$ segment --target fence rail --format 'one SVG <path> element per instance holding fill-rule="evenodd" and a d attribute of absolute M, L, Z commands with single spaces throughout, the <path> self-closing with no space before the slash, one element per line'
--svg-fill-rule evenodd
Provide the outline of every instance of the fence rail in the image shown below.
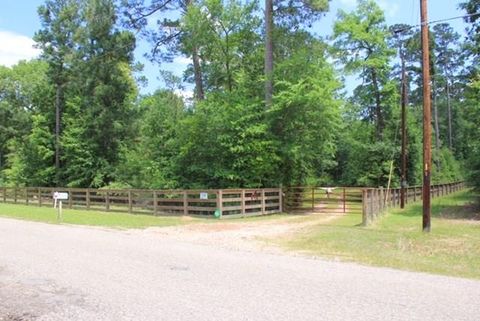
<path fill-rule="evenodd" d="M 282 212 L 282 192 L 280 188 L 260 189 L 235 189 L 213 190 L 148 190 L 128 189 L 122 190 L 100 189 L 64 188 L 30 187 L 25 188 L 5 187 L 0 187 L 0 202 L 42 206 L 53 206 L 53 193 L 56 191 L 69 193 L 69 199 L 64 202 L 64 207 L 72 209 L 85 209 L 143 214 L 164 215 L 179 215 L 210 216 L 214 214 L 219 209 L 223 217 L 241 217 L 262 215 Z"/>
<path fill-rule="evenodd" d="M 284 207 L 287 212 L 296 213 L 344 213 L 348 212 L 361 214 L 362 210 L 362 188 L 336 187 L 337 188 L 327 187 L 305 186 L 303 187 L 290 187 L 284 188 Z"/>
<path fill-rule="evenodd" d="M 401 188 L 396 188 L 387 190 L 382 188 L 364 188 L 362 192 L 362 221 L 363 225 L 368 225 L 385 212 L 388 208 L 400 206 L 401 196 Z M 431 198 L 447 195 L 465 188 L 464 182 L 455 182 L 453 183 L 431 185 Z M 405 202 L 406 204 L 420 200 L 422 200 L 423 194 L 421 186 L 417 186 L 413 187 L 405 188 Z"/>

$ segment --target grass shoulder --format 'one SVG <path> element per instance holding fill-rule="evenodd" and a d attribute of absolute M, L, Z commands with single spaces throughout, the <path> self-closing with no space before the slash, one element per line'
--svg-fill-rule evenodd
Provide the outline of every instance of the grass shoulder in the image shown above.
<path fill-rule="evenodd" d="M 204 218 L 185 216 L 159 216 L 98 211 L 94 210 L 68 209 L 64 209 L 62 222 L 67 224 L 95 226 L 123 229 L 157 227 L 182 225 L 202 223 L 211 224 L 222 222 L 222 224 L 229 222 L 233 223 L 250 222 L 272 221 L 284 219 L 290 216 L 286 214 L 278 214 L 254 217 L 219 220 L 212 217 Z M 57 210 L 50 207 L 44 207 L 30 206 L 19 204 L 10 204 L 0 203 L 0 217 L 4 217 L 48 223 L 57 224 Z"/>
<path fill-rule="evenodd" d="M 480 279 L 480 223 L 479 218 L 480 210 L 477 204 L 479 195 L 471 191 L 462 191 L 446 197 L 432 199 L 432 230 L 429 234 L 421 232 L 422 212 L 422 203 L 409 204 L 404 210 L 394 209 L 377 221 L 374 225 L 367 227 L 360 226 L 361 219 L 360 215 L 348 215 L 337 219 L 326 224 L 313 226 L 293 236 L 282 244 L 290 249 L 324 257 L 357 262 L 365 264 L 447 275 Z"/>
<path fill-rule="evenodd" d="M 142 215 L 140 214 L 136 215 L 124 213 L 108 212 L 96 211 L 92 210 L 64 209 L 62 222 L 68 224 L 106 227 L 123 229 L 136 228 L 144 228 L 156 226 L 170 226 L 195 223 L 202 220 L 200 219 L 185 217 L 162 216 Z M 0 216 L 18 219 L 56 224 L 57 222 L 57 210 L 50 207 L 40 207 L 15 204 L 6 204 L 2 203 L 0 206 Z"/>

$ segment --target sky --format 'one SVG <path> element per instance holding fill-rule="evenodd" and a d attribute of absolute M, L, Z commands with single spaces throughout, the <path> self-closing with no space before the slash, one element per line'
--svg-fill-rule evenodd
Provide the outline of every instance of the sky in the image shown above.
<path fill-rule="evenodd" d="M 34 43 L 32 39 L 33 35 L 41 27 L 37 12 L 37 7 L 44 3 L 44 0 L 0 0 L 0 65 L 11 66 L 23 59 L 28 59 L 38 56 L 39 51 L 33 47 Z M 160 68 L 171 71 L 180 77 L 189 61 L 186 57 L 177 57 L 173 63 L 160 66 L 149 62 L 142 57 L 149 47 L 145 41 L 140 40 L 134 55 L 138 61 L 144 64 L 144 70 L 143 74 L 148 80 L 148 85 L 140 89 L 142 93 L 150 93 L 163 86 L 163 82 L 159 77 Z M 385 16 L 388 24 L 403 23 L 416 26 L 420 21 L 420 0 L 415 0 L 375 0 L 385 12 Z M 334 20 L 339 9 L 346 11 L 352 11 L 356 5 L 356 0 L 331 0 L 330 11 L 315 24 L 312 31 L 321 36 L 329 35 L 333 28 Z M 429 22 L 463 15 L 464 13 L 456 7 L 465 0 L 430 0 L 428 6 L 428 14 Z M 463 34 L 465 26 L 461 18 L 449 22 L 459 33 Z M 186 96 L 191 96 L 191 85 L 182 94 Z"/>

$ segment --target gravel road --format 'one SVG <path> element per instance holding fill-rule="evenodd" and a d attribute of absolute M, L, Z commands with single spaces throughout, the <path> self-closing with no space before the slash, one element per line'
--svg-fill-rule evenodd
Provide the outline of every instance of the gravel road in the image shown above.
<path fill-rule="evenodd" d="M 181 320 L 276 320 L 480 320 L 480 281 L 392 270 L 249 249 L 224 247 L 214 243 L 199 243 L 166 233 L 162 229 L 134 230 L 122 231 L 62 225 L 53 225 L 0 218 L 0 321 L 113 320 Z"/>

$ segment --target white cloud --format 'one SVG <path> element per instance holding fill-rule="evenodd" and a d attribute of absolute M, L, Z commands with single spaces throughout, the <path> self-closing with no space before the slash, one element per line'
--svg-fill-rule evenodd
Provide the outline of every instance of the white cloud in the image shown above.
<path fill-rule="evenodd" d="M 0 65 L 8 66 L 9 67 L 16 64 L 21 60 L 28 60 L 36 57 L 40 54 L 40 50 L 33 47 L 35 43 L 31 38 L 11 32 L 7 31 L 0 31 Z"/>

